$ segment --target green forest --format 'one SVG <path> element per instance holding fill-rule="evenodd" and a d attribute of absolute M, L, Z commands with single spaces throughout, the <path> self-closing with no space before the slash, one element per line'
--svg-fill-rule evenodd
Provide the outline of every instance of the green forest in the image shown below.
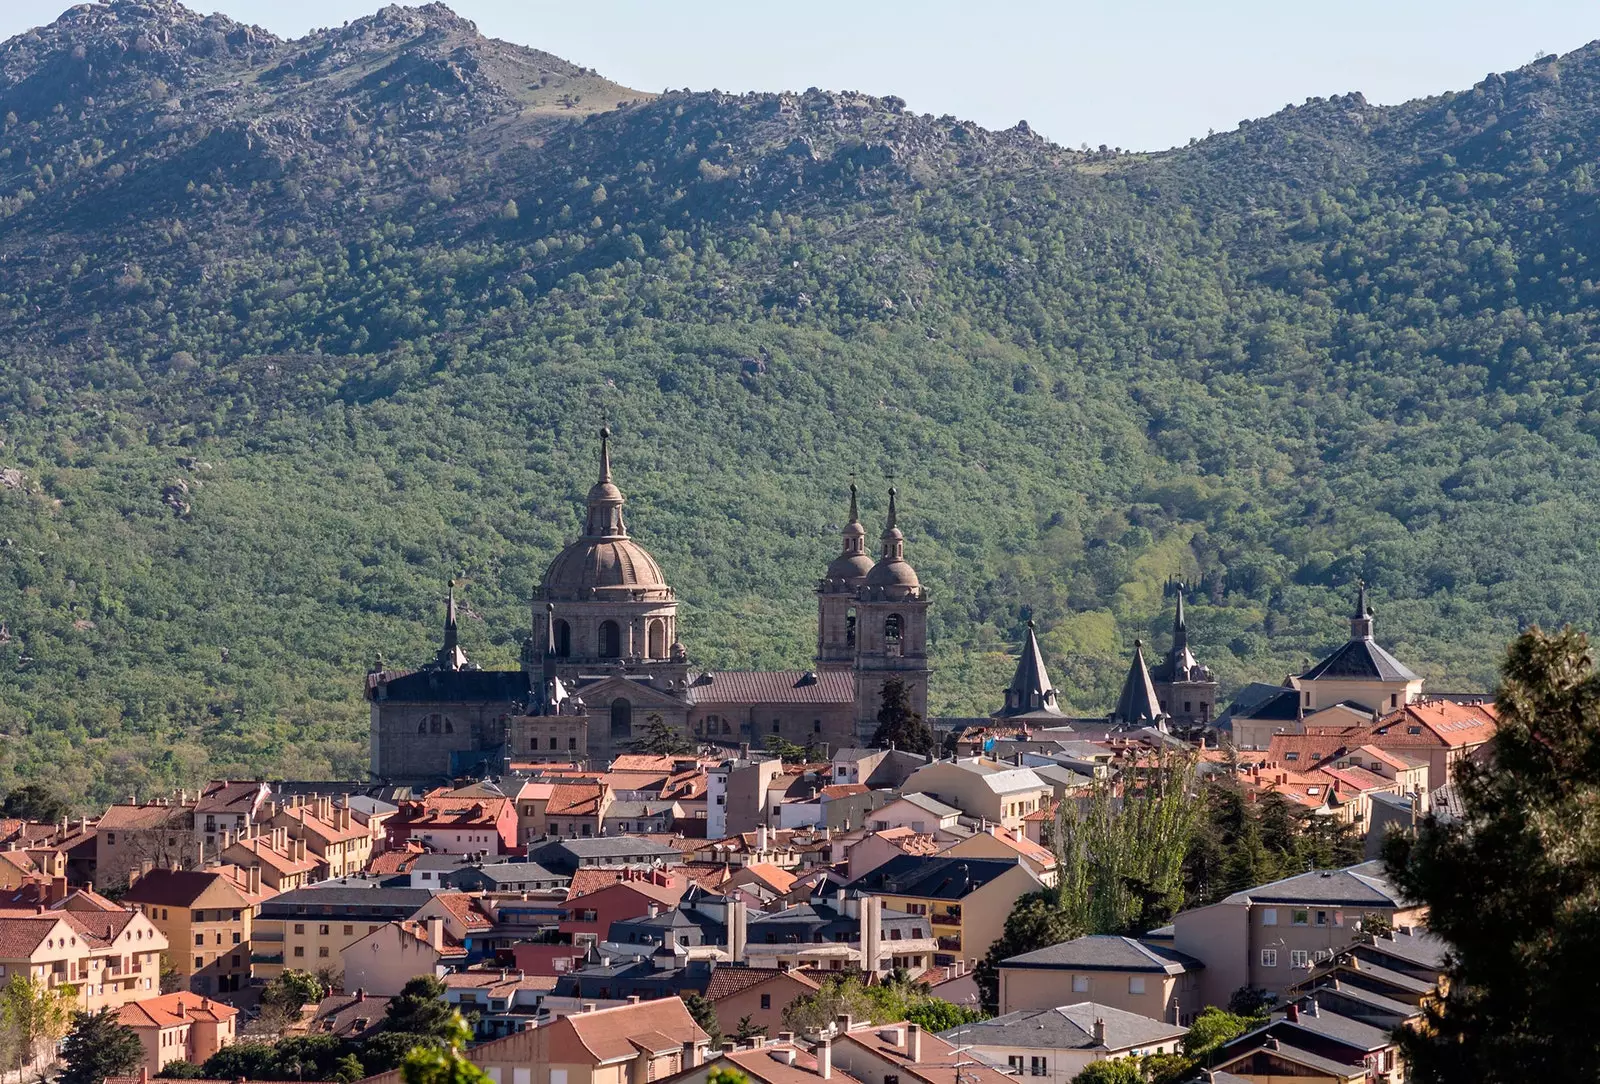
<path fill-rule="evenodd" d="M 460 577 L 465 651 L 484 666 L 514 665 L 544 565 L 575 531 L 606 423 L 630 522 L 676 587 L 690 659 L 714 667 L 800 667 L 814 647 L 814 583 L 835 551 L 853 476 L 873 540 L 894 480 L 910 559 L 933 594 L 934 715 L 993 711 L 1030 615 L 1068 710 L 1105 711 L 1137 637 L 1165 650 L 1174 577 L 1189 582 L 1191 642 L 1229 689 L 1278 679 L 1343 640 L 1355 580 L 1369 583 L 1380 640 L 1438 690 L 1486 690 L 1506 642 L 1531 623 L 1589 622 L 1600 609 L 1600 341 L 1595 324 L 1596 183 L 1600 183 L 1600 45 L 1553 57 L 1438 97 L 1379 109 L 1356 94 L 1314 100 L 1158 155 L 1058 147 L 1020 126 L 1000 133 L 860 93 L 639 92 L 548 54 L 487 39 L 442 7 L 394 9 L 292 42 L 163 0 L 83 7 L 0 46 L 0 788 L 42 777 L 87 804 L 222 775 L 347 779 L 365 774 L 367 667 L 420 665 L 436 648 L 446 580 Z"/>

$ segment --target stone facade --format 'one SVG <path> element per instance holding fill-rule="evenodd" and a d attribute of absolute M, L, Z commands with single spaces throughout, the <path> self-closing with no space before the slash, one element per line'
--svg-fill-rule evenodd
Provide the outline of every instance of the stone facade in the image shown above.
<path fill-rule="evenodd" d="M 552 561 L 532 602 L 532 630 L 518 671 L 485 671 L 470 663 L 459 644 L 454 591 L 448 599 L 444 642 L 433 663 L 413 671 L 393 671 L 378 665 L 366 677 L 371 709 L 371 770 L 378 779 L 418 782 L 505 770 L 509 764 L 584 761 L 602 765 L 659 724 L 700 743 L 758 746 L 774 735 L 801 746 L 843 747 L 865 743 L 874 733 L 884 684 L 893 676 L 907 683 L 914 709 L 926 713 L 929 667 L 926 639 L 928 595 L 905 556 L 893 489 L 879 560 L 868 556 L 854 488 L 841 552 L 819 582 L 816 670 L 785 672 L 696 671 L 677 635 L 677 598 L 653 556 L 626 531 L 623 496 L 612 477 L 609 432 L 602 430 L 599 478 L 588 494 L 584 532 Z"/>

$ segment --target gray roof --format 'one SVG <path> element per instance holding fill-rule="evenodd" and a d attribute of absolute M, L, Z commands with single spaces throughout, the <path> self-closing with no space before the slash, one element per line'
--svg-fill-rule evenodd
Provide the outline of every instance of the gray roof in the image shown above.
<path fill-rule="evenodd" d="M 1287 1043 L 1280 1043 L 1272 1052 L 1288 1061 L 1332 1075 L 1337 1079 L 1343 1079 L 1361 1072 L 1363 1067 L 1324 1057 Z M 1237 1040 L 1224 1046 L 1224 1058 L 1229 1061 L 1235 1061 L 1248 1056 L 1265 1047 L 1264 1036 L 1261 1041 L 1247 1043 Z"/>
<path fill-rule="evenodd" d="M 386 887 L 377 880 L 366 882 L 367 887 L 360 887 L 347 879 L 326 887 L 316 886 L 292 890 L 264 901 L 261 906 L 262 915 L 272 914 L 319 913 L 321 908 L 345 909 L 386 908 L 408 908 L 408 914 L 423 906 L 433 897 L 434 893 L 427 889 L 399 888 Z"/>
<path fill-rule="evenodd" d="M 995 1046 L 1082 1050 L 1106 1049 L 1114 1051 L 1171 1040 L 1185 1035 L 1185 1028 L 1108 1006 L 1088 1001 L 1054 1008 L 1023 1010 L 942 1032 L 939 1037 L 954 1045 Z M 1096 1021 L 1104 1021 L 1106 1038 L 1102 1044 L 1094 1036 Z"/>
<path fill-rule="evenodd" d="M 681 857 L 681 852 L 675 848 L 650 841 L 626 836 L 552 840 L 545 846 L 557 846 L 580 858 L 594 858 L 624 855 L 650 856 L 664 854 Z"/>
<path fill-rule="evenodd" d="M 962 811 L 955 807 L 950 806 L 921 792 L 904 793 L 899 800 L 909 802 L 937 816 L 944 817 L 954 815 L 960 815 Z"/>
<path fill-rule="evenodd" d="M 1033 624 L 1030 620 L 1014 674 L 1006 693 L 1006 705 L 994 713 L 996 718 L 1041 717 L 1058 717 L 1062 715 L 1057 703 L 1057 694 L 1048 676 Z"/>
<path fill-rule="evenodd" d="M 1270 1026 L 1280 1029 L 1284 1027 L 1294 1028 L 1365 1051 L 1378 1050 L 1393 1044 L 1389 1031 L 1350 1018 L 1325 1009 L 1320 1009 L 1315 1013 L 1299 1011 L 1298 1020 L 1290 1020 L 1285 1016 L 1276 1017 Z"/>
<path fill-rule="evenodd" d="M 566 882 L 570 880 L 566 875 L 554 872 L 535 862 L 521 861 L 487 864 L 475 869 L 492 883 L 517 883 L 529 881 L 543 881 Z"/>
<path fill-rule="evenodd" d="M 1443 939 L 1424 929 L 1411 928 L 1395 930 L 1390 934 L 1373 938 L 1371 944 L 1362 946 L 1382 954 L 1392 956 L 1416 966 L 1443 971 L 1449 947 Z"/>
<path fill-rule="evenodd" d="M 1357 960 L 1356 973 L 1365 978 L 1371 978 L 1382 984 L 1411 993 L 1422 994 L 1434 990 L 1434 983 L 1423 980 L 1413 975 L 1377 965 L 1364 960 Z"/>
<path fill-rule="evenodd" d="M 640 801 L 614 802 L 607 810 L 604 820 L 650 817 L 671 811 L 676 803 L 670 800 L 655 800 L 653 801 Z"/>
<path fill-rule="evenodd" d="M 946 900 L 960 900 L 994 880 L 1019 868 L 1039 887 L 1043 886 L 1031 871 L 1016 860 L 906 855 L 899 855 L 848 884 L 845 890 Z"/>
<path fill-rule="evenodd" d="M 1380 862 L 1374 861 L 1338 870 L 1311 871 L 1234 893 L 1224 899 L 1223 903 L 1280 904 L 1297 904 L 1362 907 L 1400 907 L 1404 905 L 1397 892 L 1383 876 Z"/>
<path fill-rule="evenodd" d="M 1360 679 L 1389 682 L 1417 680 L 1417 675 L 1374 641 L 1370 635 L 1351 639 L 1301 676 L 1302 680 L 1337 680 Z"/>
<path fill-rule="evenodd" d="M 1000 966 L 1039 969 L 1064 969 L 1088 971 L 1133 971 L 1176 975 L 1202 968 L 1201 962 L 1164 945 L 1148 944 L 1129 937 L 1113 935 L 1089 935 L 1005 959 Z"/>
<path fill-rule="evenodd" d="M 363 795 L 351 795 L 344 803 L 352 812 L 359 813 L 365 816 L 379 816 L 391 814 L 398 812 L 398 805 L 376 798 Z"/>
<path fill-rule="evenodd" d="M 859 747 L 846 747 L 835 751 L 830 761 L 834 763 L 845 763 L 857 761 L 870 757 L 882 751 L 876 749 Z"/>
<path fill-rule="evenodd" d="M 1095 781 L 1095 777 L 1077 772 L 1063 765 L 1051 764 L 1052 765 L 1035 766 L 1030 769 L 1042 780 L 1048 783 L 1065 787 L 1079 787 L 1092 785 Z"/>
<path fill-rule="evenodd" d="M 1422 1009 L 1414 1005 L 1396 1000 L 1351 984 L 1342 982 L 1335 986 L 1320 986 L 1303 996 L 1317 998 L 1325 1009 L 1328 1000 L 1344 998 L 1370 1008 L 1382 1014 L 1406 1019 L 1422 1015 Z"/>
<path fill-rule="evenodd" d="M 1133 658 L 1119 698 L 1111 716 L 1113 722 L 1122 725 L 1136 725 L 1155 722 L 1166 714 L 1161 708 L 1142 651 L 1142 642 L 1136 640 Z"/>

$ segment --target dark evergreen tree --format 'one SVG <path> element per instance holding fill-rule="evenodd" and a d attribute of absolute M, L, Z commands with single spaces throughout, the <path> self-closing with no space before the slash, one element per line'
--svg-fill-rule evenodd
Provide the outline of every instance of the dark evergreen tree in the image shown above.
<path fill-rule="evenodd" d="M 696 1024 L 710 1036 L 713 1046 L 720 1044 L 722 1036 L 714 1005 L 699 992 L 691 992 L 683 998 L 685 1005 Z"/>
<path fill-rule="evenodd" d="M 4 802 L 0 804 L 0 810 L 5 816 L 47 823 L 56 823 L 70 815 L 72 809 L 65 800 L 47 786 L 37 783 L 29 783 L 17 788 L 6 795 Z"/>
<path fill-rule="evenodd" d="M 411 1034 L 447 1037 L 453 1033 L 455 1010 L 444 1000 L 445 986 L 440 980 L 430 975 L 422 975 L 409 980 L 398 995 L 389 1002 L 385 1017 L 385 1030 Z"/>
<path fill-rule="evenodd" d="M 116 1013 L 109 1009 L 94 1013 L 82 1012 L 75 1014 L 72 1027 L 62 1042 L 61 1057 L 67 1066 L 59 1079 L 62 1084 L 101 1084 L 107 1076 L 124 1075 L 136 1070 L 143 1057 L 142 1042 L 135 1031 L 119 1022 Z"/>
<path fill-rule="evenodd" d="M 693 747 L 691 743 L 668 724 L 660 714 L 653 714 L 648 717 L 641 737 L 630 745 L 630 749 L 636 753 L 663 756 L 674 756 L 689 753 Z"/>
<path fill-rule="evenodd" d="M 1407 897 L 1428 908 L 1430 930 L 1450 944 L 1449 980 L 1440 999 L 1426 1005 L 1425 1027 L 1397 1032 L 1415 1082 L 1513 1084 L 1531 1080 L 1572 1081 L 1600 1079 L 1600 1046 L 1574 1002 L 1593 988 L 1600 949 L 1600 824 L 1593 812 L 1600 807 L 1600 682 L 1586 637 L 1568 628 L 1550 635 L 1535 627 L 1511 644 L 1495 699 L 1500 717 L 1492 762 L 1460 761 L 1455 782 L 1463 813 L 1448 825 L 1429 817 L 1413 842 L 1392 836 L 1385 854 L 1389 874 Z"/>
<path fill-rule="evenodd" d="M 897 749 L 924 755 L 932 754 L 937 746 L 933 731 L 920 714 L 913 709 L 907 687 L 899 678 L 890 678 L 883 685 L 881 707 L 877 716 L 879 725 L 872 740 L 874 747 L 885 748 L 892 745 Z"/>

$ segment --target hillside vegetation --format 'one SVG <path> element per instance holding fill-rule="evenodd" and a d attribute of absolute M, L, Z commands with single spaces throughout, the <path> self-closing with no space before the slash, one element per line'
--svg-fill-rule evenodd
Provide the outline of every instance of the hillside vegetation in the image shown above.
<path fill-rule="evenodd" d="M 813 583 L 834 551 L 851 474 L 865 486 L 869 535 L 876 536 L 889 477 L 901 488 L 909 555 L 935 594 L 936 711 L 992 711 L 1027 615 L 1038 621 L 1056 682 L 1075 711 L 1107 706 L 1136 636 L 1165 647 L 1169 576 L 1193 582 L 1192 639 L 1227 684 L 1276 679 L 1342 638 L 1354 579 L 1372 583 L 1380 637 L 1437 688 L 1487 687 L 1503 643 L 1525 624 L 1589 619 L 1600 607 L 1596 250 L 1600 58 L 1593 46 L 1430 100 L 1377 109 L 1356 95 L 1312 102 L 1159 156 L 1082 153 L 859 94 L 639 93 L 550 55 L 485 39 L 443 7 L 395 9 L 293 42 L 159 0 L 81 7 L 0 47 L 0 780 L 42 776 L 93 800 L 209 775 L 357 776 L 366 761 L 360 677 L 376 654 L 408 666 L 432 653 L 447 576 L 465 576 L 467 653 L 487 666 L 513 663 L 545 562 L 575 530 L 602 420 L 611 424 L 631 521 L 678 588 L 691 657 L 714 666 L 803 666 L 812 645 Z"/>

